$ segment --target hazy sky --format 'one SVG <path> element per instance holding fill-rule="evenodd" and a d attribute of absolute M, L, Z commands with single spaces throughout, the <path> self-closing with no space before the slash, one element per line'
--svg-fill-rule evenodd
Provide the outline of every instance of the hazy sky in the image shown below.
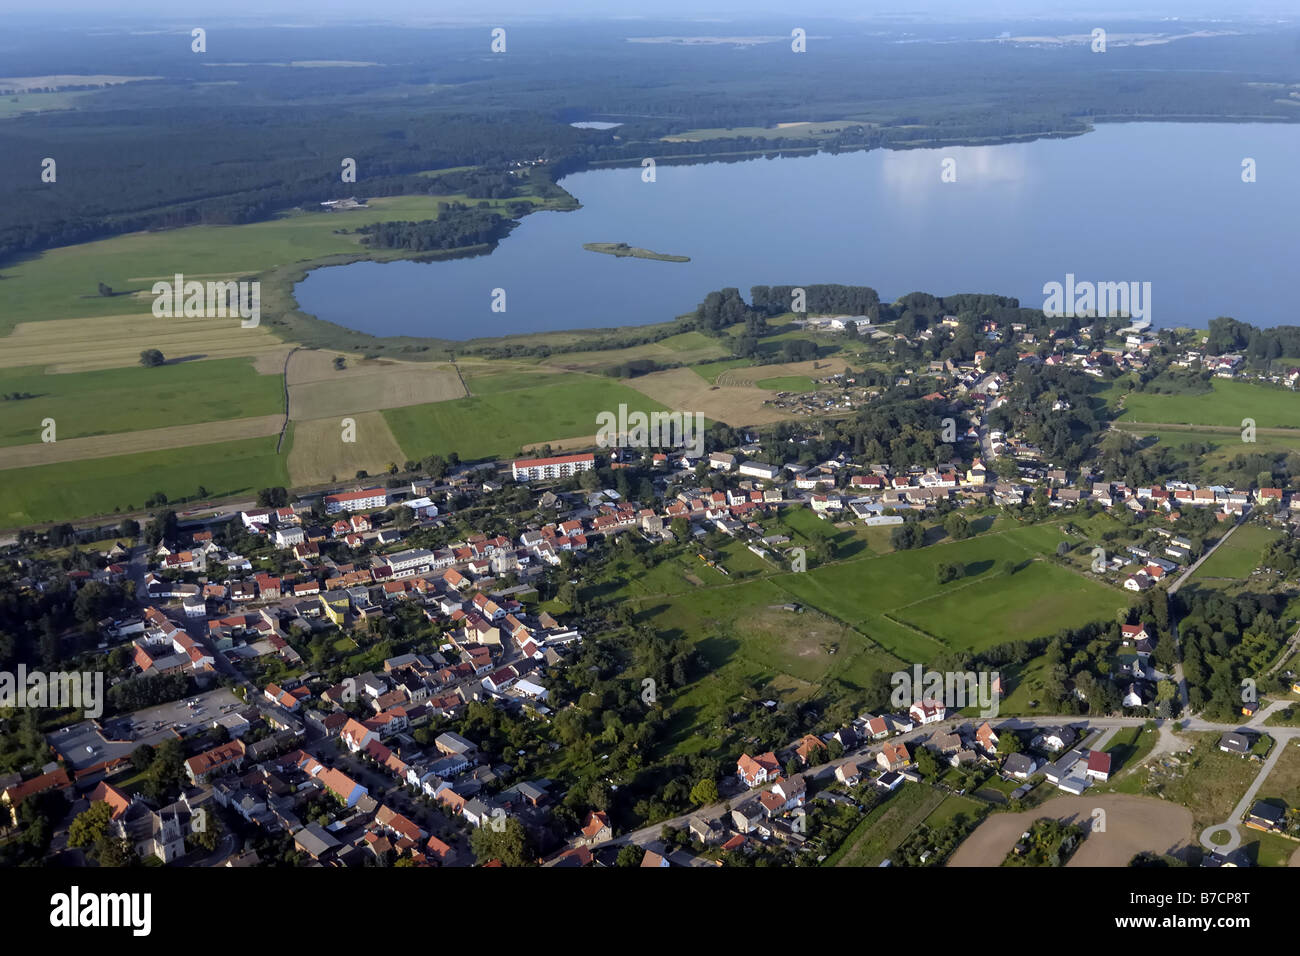
<path fill-rule="evenodd" d="M 0 0 L 0 14 L 52 25 L 75 27 L 73 23 L 59 23 L 59 14 L 78 13 L 90 19 L 130 19 L 138 16 L 177 18 L 204 16 L 270 17 L 296 21 L 355 19 L 459 19 L 484 22 L 500 16 L 669 19 L 701 19 L 713 16 L 736 18 L 774 15 L 812 17 L 916 16 L 970 20 L 1045 16 L 1071 18 L 1101 15 L 1148 17 L 1278 16 L 1293 19 L 1300 10 L 1294 0 L 639 0 L 386 0 L 134 0 L 9 0 Z"/>

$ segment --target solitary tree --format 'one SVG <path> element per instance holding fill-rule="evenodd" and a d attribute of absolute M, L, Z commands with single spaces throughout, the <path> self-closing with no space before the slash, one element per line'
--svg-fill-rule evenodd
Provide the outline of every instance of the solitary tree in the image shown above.
<path fill-rule="evenodd" d="M 147 349 L 140 352 L 140 365 L 147 367 L 156 367 L 165 364 L 165 358 L 162 352 L 157 349 Z"/>

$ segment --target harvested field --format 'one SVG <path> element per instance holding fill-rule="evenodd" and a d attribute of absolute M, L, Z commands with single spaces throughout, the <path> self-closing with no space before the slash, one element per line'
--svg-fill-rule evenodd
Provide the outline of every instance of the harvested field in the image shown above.
<path fill-rule="evenodd" d="M 714 388 L 688 367 L 649 374 L 626 380 L 627 385 L 673 410 L 692 413 L 701 412 L 710 420 L 721 421 L 731 426 L 768 424 L 791 416 L 774 407 L 764 407 L 763 403 L 772 397 L 772 393 L 753 386 Z"/>
<path fill-rule="evenodd" d="M 358 470 L 365 470 L 374 476 L 385 472 L 392 463 L 403 464 L 405 457 L 393 436 L 383 415 L 376 410 L 345 416 L 354 419 L 356 442 L 343 443 L 341 416 L 294 422 L 294 441 L 287 463 L 290 480 L 296 485 L 314 484 L 334 480 L 352 479 Z"/>
<path fill-rule="evenodd" d="M 1057 796 L 1036 809 L 1017 814 L 992 814 L 958 847 L 947 866 L 999 866 L 1024 832 L 1035 820 L 1051 817 L 1090 829 L 1095 808 L 1105 809 L 1105 831 L 1090 832 L 1080 847 L 1066 865 L 1073 867 L 1125 867 L 1138 852 L 1179 855 L 1194 844 L 1192 813 L 1183 807 L 1157 799 L 1127 795 Z"/>
<path fill-rule="evenodd" d="M 0 447 L 0 470 L 175 449 L 191 446 L 278 435 L 283 419 L 280 415 L 211 422 L 61 440 L 49 443 L 37 443 Z"/>
<path fill-rule="evenodd" d="M 290 416 L 295 421 L 356 414 L 366 412 L 446 401 L 464 397 L 465 392 L 454 370 L 447 367 L 432 366 L 418 367 L 396 365 L 388 369 L 375 369 L 365 376 L 343 377 L 336 381 L 319 381 L 290 386 Z"/>
<path fill-rule="evenodd" d="M 149 347 L 161 350 L 169 361 L 257 356 L 257 370 L 265 374 L 279 374 L 289 347 L 263 327 L 243 329 L 237 319 L 160 319 L 147 312 L 135 314 L 19 323 L 11 334 L 0 339 L 0 367 L 45 366 L 50 373 L 65 373 L 137 365 L 141 351 Z"/>

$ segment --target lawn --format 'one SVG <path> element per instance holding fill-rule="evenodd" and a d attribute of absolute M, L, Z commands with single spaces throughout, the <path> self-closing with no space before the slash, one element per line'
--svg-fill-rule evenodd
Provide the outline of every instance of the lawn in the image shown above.
<path fill-rule="evenodd" d="M 1236 529 L 1231 535 L 1197 570 L 1191 577 L 1191 581 L 1199 582 L 1211 579 L 1243 580 L 1249 577 L 1252 571 L 1259 566 L 1265 548 L 1280 536 L 1278 531 L 1258 524 L 1248 523 Z"/>
<path fill-rule="evenodd" d="M 173 500 L 195 495 L 202 484 L 212 498 L 254 492 L 263 487 L 289 485 L 285 462 L 292 442 L 292 425 L 284 454 L 276 455 L 276 437 L 189 446 L 167 451 L 92 459 L 70 464 L 54 464 L 0 471 L 0 525 L 16 526 L 75 517 L 141 509 L 149 496 L 160 491 Z"/>
<path fill-rule="evenodd" d="M 159 366 L 109 369 L 71 374 L 47 374 L 39 367 L 0 369 L 0 394 L 29 393 L 33 398 L 0 402 L 0 446 L 40 442 L 43 418 L 55 419 L 58 440 L 280 413 L 284 412 L 283 376 L 258 374 L 249 358 L 233 358 Z"/>
<path fill-rule="evenodd" d="M 523 388 L 509 389 L 498 379 L 491 380 L 487 393 L 461 399 L 386 410 L 382 413 L 406 458 L 418 460 L 432 454 L 458 453 L 463 460 L 514 456 L 524 445 L 597 435 L 596 415 L 603 410 L 617 414 L 620 403 L 644 412 L 665 411 L 664 406 L 616 381 L 587 376 L 562 375 Z"/>

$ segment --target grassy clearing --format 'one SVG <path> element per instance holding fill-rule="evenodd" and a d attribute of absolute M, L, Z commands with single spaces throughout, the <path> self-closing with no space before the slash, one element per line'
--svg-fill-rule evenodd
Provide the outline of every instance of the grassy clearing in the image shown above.
<path fill-rule="evenodd" d="M 249 359 L 230 359 L 146 368 L 141 366 L 54 376 L 37 367 L 0 369 L 0 394 L 29 393 L 33 398 L 0 403 L 0 446 L 41 442 L 42 419 L 54 418 L 60 440 L 197 423 L 271 415 L 283 410 L 283 385 L 280 376 L 259 375 Z"/>
<path fill-rule="evenodd" d="M 276 437 L 262 438 L 191 446 L 183 449 L 92 459 L 70 466 L 59 464 L 7 470 L 0 474 L 0 524 L 15 526 L 141 508 L 149 495 L 160 491 L 173 500 L 195 495 L 200 484 L 214 497 L 251 493 L 262 487 L 289 484 L 285 456 L 275 455 Z"/>

